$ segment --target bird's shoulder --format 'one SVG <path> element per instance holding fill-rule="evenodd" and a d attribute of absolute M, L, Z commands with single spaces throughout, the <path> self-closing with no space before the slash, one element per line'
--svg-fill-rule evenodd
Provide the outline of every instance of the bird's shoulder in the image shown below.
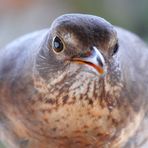
<path fill-rule="evenodd" d="M 33 61 L 35 58 L 35 56 L 39 50 L 43 40 L 46 35 L 48 31 L 48 29 L 43 29 L 45 30 L 36 31 L 25 35 L 13 41 L 0 50 L 0 75 L 1 79 L 4 77 L 10 77 L 8 78 L 14 77 L 15 74 L 26 71 L 26 68 L 32 67 Z"/>
<path fill-rule="evenodd" d="M 137 51 L 135 52 L 143 50 L 144 51 L 148 51 L 148 44 L 145 43 L 143 39 L 136 34 L 126 29 L 116 26 L 114 26 L 115 29 L 117 33 L 117 35 L 119 42 L 119 47 L 124 48 L 122 47 L 127 48 L 129 48 L 125 50 L 126 49 L 124 49 L 126 52 L 130 51 L 128 52 L 133 51 Z"/>
<path fill-rule="evenodd" d="M 119 45 L 118 60 L 119 58 L 121 69 L 123 75 L 124 73 L 127 77 L 131 77 L 130 81 L 134 80 L 135 81 L 141 78 L 142 78 L 143 81 L 145 77 L 146 79 L 148 75 L 148 45 L 137 35 L 136 34 L 124 29 L 119 27 L 115 27 L 115 29 L 116 29 L 119 42 Z"/>

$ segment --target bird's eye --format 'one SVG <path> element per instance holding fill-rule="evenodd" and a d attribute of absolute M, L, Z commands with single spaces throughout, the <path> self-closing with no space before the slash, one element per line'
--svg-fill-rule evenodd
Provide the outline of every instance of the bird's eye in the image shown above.
<path fill-rule="evenodd" d="M 60 38 L 56 36 L 53 40 L 52 47 L 55 52 L 58 53 L 62 51 L 63 51 L 64 47 L 62 42 Z"/>
<path fill-rule="evenodd" d="M 119 46 L 117 42 L 114 47 L 112 55 L 113 55 L 117 53 Z"/>

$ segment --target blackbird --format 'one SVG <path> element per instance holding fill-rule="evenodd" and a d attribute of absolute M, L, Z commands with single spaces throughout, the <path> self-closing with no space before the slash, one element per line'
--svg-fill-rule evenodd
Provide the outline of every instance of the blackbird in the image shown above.
<path fill-rule="evenodd" d="M 29 34 L 17 39 L 4 48 L 0 50 L 0 139 L 5 142 L 7 148 L 100 148 L 144 148 L 148 147 L 148 120 L 147 116 L 148 100 L 148 46 L 136 35 L 126 30 L 112 25 L 101 17 L 84 14 L 65 14 L 54 20 L 50 28 L 39 31 Z"/>

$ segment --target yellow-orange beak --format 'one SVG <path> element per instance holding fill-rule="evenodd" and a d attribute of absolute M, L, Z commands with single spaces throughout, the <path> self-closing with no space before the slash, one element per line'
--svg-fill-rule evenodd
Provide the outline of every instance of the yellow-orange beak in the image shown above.
<path fill-rule="evenodd" d="M 71 61 L 77 63 L 82 64 L 86 64 L 94 68 L 99 74 L 103 75 L 105 72 L 105 61 L 103 56 L 100 52 L 96 47 L 93 47 L 93 51 L 91 55 L 85 58 L 76 58 L 76 57 L 71 59 Z"/>

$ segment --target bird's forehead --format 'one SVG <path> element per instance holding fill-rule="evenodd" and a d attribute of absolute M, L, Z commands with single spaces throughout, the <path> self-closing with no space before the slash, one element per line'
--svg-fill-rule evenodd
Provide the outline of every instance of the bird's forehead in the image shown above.
<path fill-rule="evenodd" d="M 99 17 L 90 15 L 80 15 L 76 14 L 78 15 L 65 15 L 58 18 L 53 22 L 52 26 L 56 31 L 65 35 L 68 37 L 71 37 L 76 36 L 79 40 L 88 39 L 90 42 L 91 40 L 95 41 L 95 39 L 97 40 L 101 39 L 100 40 L 106 39 L 104 40 L 109 40 L 114 31 L 112 25 L 103 19 Z"/>
<path fill-rule="evenodd" d="M 67 15 L 63 15 L 59 17 L 56 19 L 55 20 L 53 23 L 54 24 L 58 24 L 63 25 L 61 24 L 68 25 L 72 25 L 74 24 L 79 26 L 83 25 L 85 26 L 96 25 L 100 25 L 100 27 L 103 26 L 112 26 L 111 24 L 104 19 L 100 17 L 92 15 L 76 14 L 65 14 Z"/>

